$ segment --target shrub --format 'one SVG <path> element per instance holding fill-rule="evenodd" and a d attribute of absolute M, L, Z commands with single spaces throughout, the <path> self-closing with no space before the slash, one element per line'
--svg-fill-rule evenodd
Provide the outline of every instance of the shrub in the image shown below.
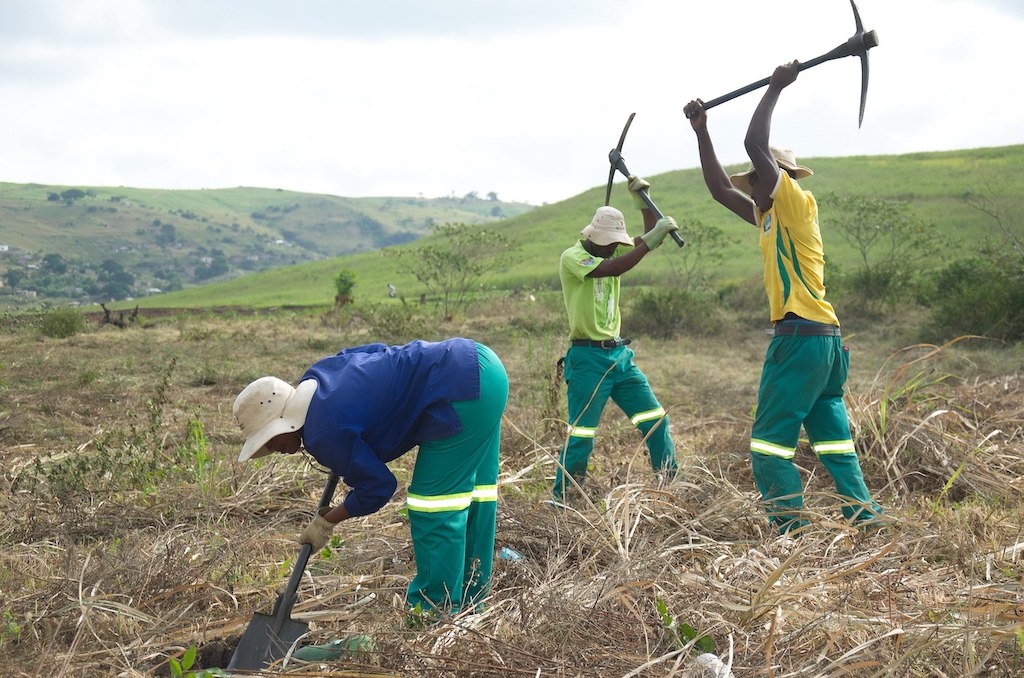
<path fill-rule="evenodd" d="M 718 295 L 722 306 L 733 311 L 741 322 L 758 322 L 767 323 L 769 315 L 769 303 L 764 288 L 762 274 L 758 273 L 742 280 L 729 283 L 723 286 L 719 291 Z"/>
<path fill-rule="evenodd" d="M 416 312 L 412 306 L 403 303 L 399 304 L 370 304 L 362 308 L 362 316 L 374 341 L 396 344 L 405 343 L 417 338 L 431 338 L 432 333 L 428 331 L 426 318 Z"/>
<path fill-rule="evenodd" d="M 1020 283 L 1024 273 L 1024 256 L 998 258 L 972 257 L 952 262 L 931 277 L 931 283 L 920 295 L 919 301 L 931 310 L 931 319 L 927 331 L 943 339 L 970 334 L 982 335 L 1003 340 L 1016 341 L 1024 339 L 1024 287 Z"/>
<path fill-rule="evenodd" d="M 642 291 L 629 306 L 623 324 L 631 332 L 655 338 L 670 338 L 682 334 L 697 336 L 709 336 L 719 333 L 723 325 L 723 319 L 717 296 L 711 293 L 700 291 L 686 291 L 658 289 Z"/>
<path fill-rule="evenodd" d="M 356 276 L 355 272 L 348 270 L 341 270 L 334 279 L 334 284 L 336 292 L 335 301 L 335 305 L 339 307 L 343 306 L 352 302 L 354 296 L 352 296 L 356 281 Z"/>
<path fill-rule="evenodd" d="M 41 333 L 45 336 L 52 338 L 66 338 L 74 335 L 84 330 L 85 326 L 85 319 L 80 311 L 70 308 L 59 308 L 48 312 L 43 318 L 40 328 Z"/>

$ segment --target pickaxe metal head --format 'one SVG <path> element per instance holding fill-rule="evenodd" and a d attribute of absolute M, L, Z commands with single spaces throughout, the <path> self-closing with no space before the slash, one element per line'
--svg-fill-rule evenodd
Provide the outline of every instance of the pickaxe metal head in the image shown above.
<path fill-rule="evenodd" d="M 616 171 L 621 172 L 627 179 L 630 175 L 621 153 L 625 138 L 635 115 L 635 112 L 630 114 L 620 136 L 617 146 L 609 152 L 610 169 L 607 183 L 605 205 L 609 205 L 613 181 Z M 663 214 L 650 197 L 648 190 L 642 190 L 638 194 L 657 219 L 663 218 Z M 671 231 L 671 236 L 681 248 L 685 243 L 678 231 Z"/>
<path fill-rule="evenodd" d="M 856 32 L 852 37 L 832 50 L 811 60 L 799 64 L 798 69 L 802 71 L 827 61 L 849 56 L 857 56 L 861 58 L 862 76 L 862 84 L 860 97 L 859 120 L 858 127 L 863 120 L 869 77 L 868 51 L 879 44 L 878 37 L 875 31 L 864 31 L 860 15 L 854 0 L 850 0 L 855 20 Z M 758 81 L 706 102 L 703 105 L 704 111 L 747 93 L 768 85 L 770 81 L 770 77 Z"/>
<path fill-rule="evenodd" d="M 618 163 L 621 162 L 621 152 L 627 134 L 636 112 L 632 112 L 629 116 L 620 136 L 617 146 L 609 153 L 610 168 L 607 182 L 605 204 L 606 206 L 610 204 L 610 200 L 613 182 Z"/>
<path fill-rule="evenodd" d="M 850 0 L 855 19 L 856 33 L 848 40 L 848 44 L 860 38 L 855 45 L 850 45 L 851 53 L 860 57 L 861 61 L 862 82 L 859 113 L 858 128 L 862 123 L 864 114 L 869 78 L 869 70 L 868 51 L 879 44 L 876 32 L 872 30 L 865 33 L 859 12 L 854 0 Z"/>

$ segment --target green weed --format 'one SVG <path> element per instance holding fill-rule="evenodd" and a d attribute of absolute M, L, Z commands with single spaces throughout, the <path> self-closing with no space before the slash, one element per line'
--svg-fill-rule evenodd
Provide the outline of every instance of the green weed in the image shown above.
<path fill-rule="evenodd" d="M 229 676 L 229 674 L 223 670 L 218 668 L 206 669 L 195 671 L 190 671 L 195 662 L 197 654 L 197 649 L 195 644 L 191 644 L 185 652 L 180 661 L 174 658 L 169 658 L 169 667 L 170 673 L 173 678 L 216 678 Z"/>
<path fill-rule="evenodd" d="M 194 643 L 185 652 L 180 662 L 172 657 L 169 661 L 171 675 L 177 678 L 184 676 L 184 672 L 189 670 L 194 663 L 196 656 L 197 649 Z"/>
<path fill-rule="evenodd" d="M 669 633 L 673 643 L 678 649 L 683 649 L 689 646 L 692 652 L 696 654 L 703 653 L 716 653 L 716 646 L 712 638 L 707 635 L 699 635 L 698 631 L 687 623 L 676 620 L 669 612 L 666 603 L 659 596 L 656 600 L 656 607 L 664 627 Z"/>
<path fill-rule="evenodd" d="M 0 625 L 0 648 L 10 643 L 17 643 L 20 639 L 22 631 L 22 627 L 17 621 L 13 614 L 9 611 L 4 611 L 2 619 L 2 625 Z"/>
<path fill-rule="evenodd" d="M 208 500 L 215 499 L 217 492 L 216 478 L 218 465 L 209 453 L 208 441 L 202 421 L 194 413 L 189 419 L 185 443 L 178 449 L 179 459 L 189 470 L 193 480 L 198 487 L 202 496 Z"/>

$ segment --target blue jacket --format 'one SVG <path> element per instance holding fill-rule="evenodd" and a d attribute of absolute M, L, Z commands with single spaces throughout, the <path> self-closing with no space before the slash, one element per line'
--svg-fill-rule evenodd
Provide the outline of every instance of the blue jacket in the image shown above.
<path fill-rule="evenodd" d="M 454 338 L 439 342 L 414 341 L 403 346 L 369 345 L 347 349 L 334 356 L 322 359 L 308 369 L 301 379 L 316 379 L 317 388 L 308 409 L 302 431 L 303 444 L 310 454 L 341 477 L 352 489 L 343 504 L 351 516 L 369 515 L 383 507 L 397 490 L 397 479 L 385 465 L 422 442 L 447 438 L 461 432 L 461 426 L 451 401 L 478 399 L 480 395 L 479 368 L 475 341 L 463 338 Z"/>

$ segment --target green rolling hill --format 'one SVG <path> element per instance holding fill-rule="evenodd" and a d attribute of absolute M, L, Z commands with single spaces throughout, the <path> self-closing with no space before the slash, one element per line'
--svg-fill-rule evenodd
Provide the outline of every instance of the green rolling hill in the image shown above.
<path fill-rule="evenodd" d="M 46 300 L 55 303 L 141 295 L 153 290 L 184 289 L 271 269 L 367 251 L 414 240 L 430 232 L 431 225 L 441 223 L 494 223 L 533 209 L 530 205 L 478 198 L 474 193 L 461 198 L 343 197 L 258 188 L 199 190 L 76 187 L 0 183 L 0 281 L 7 283 L 0 291 L 0 306 Z M 132 282 L 121 295 L 109 293 L 122 270 Z M 34 300 L 16 291 L 39 291 Z"/>
<path fill-rule="evenodd" d="M 816 173 L 801 183 L 821 201 L 821 227 L 830 258 L 841 266 L 856 266 L 858 256 L 853 248 L 829 228 L 828 194 L 905 201 L 914 219 L 954 243 L 940 255 L 955 258 L 970 252 L 979 239 L 999 236 L 1000 228 L 1021 228 L 1019 224 L 1004 224 L 969 203 L 969 197 L 990 201 L 1002 215 L 1018 215 L 1024 207 L 1024 192 L 1020 178 L 1024 172 L 1024 145 L 904 155 L 800 159 Z M 182 290 L 118 303 L 117 308 L 246 306 L 315 305 L 331 304 L 334 278 L 342 269 L 356 273 L 355 301 L 386 301 L 386 284 L 393 283 L 404 297 L 415 300 L 424 289 L 402 268 L 400 259 L 385 257 L 366 240 L 362 251 L 266 270 Z M 604 200 L 604 186 L 597 186 L 581 194 L 491 223 L 519 245 L 515 261 L 487 277 L 484 284 L 497 289 L 557 289 L 556 260 Z M 755 235 L 750 227 L 711 201 L 697 167 L 648 177 L 652 184 L 652 197 L 663 212 L 692 227 L 709 226 L 722 230 L 730 240 L 724 262 L 715 269 L 716 279 L 722 284 L 755 276 L 761 270 Z M 669 241 L 629 278 L 632 285 L 658 285 L 670 280 L 680 257 L 699 257 L 699 249 L 679 249 Z M 611 202 L 625 212 L 631 233 L 639 232 L 639 214 L 633 210 L 623 182 L 616 183 Z M 197 208 L 191 203 L 185 205 L 161 204 L 166 213 Z M 244 228 L 263 228 L 262 235 L 270 234 L 269 225 L 258 220 Z M 413 248 L 416 243 L 384 243 L 380 247 Z M 283 195 L 277 204 L 284 205 L 290 202 Z M 204 197 L 202 192 L 189 198 L 198 201 Z M 326 198 L 310 195 L 310 202 Z M 266 204 L 274 193 L 262 196 Z"/>

